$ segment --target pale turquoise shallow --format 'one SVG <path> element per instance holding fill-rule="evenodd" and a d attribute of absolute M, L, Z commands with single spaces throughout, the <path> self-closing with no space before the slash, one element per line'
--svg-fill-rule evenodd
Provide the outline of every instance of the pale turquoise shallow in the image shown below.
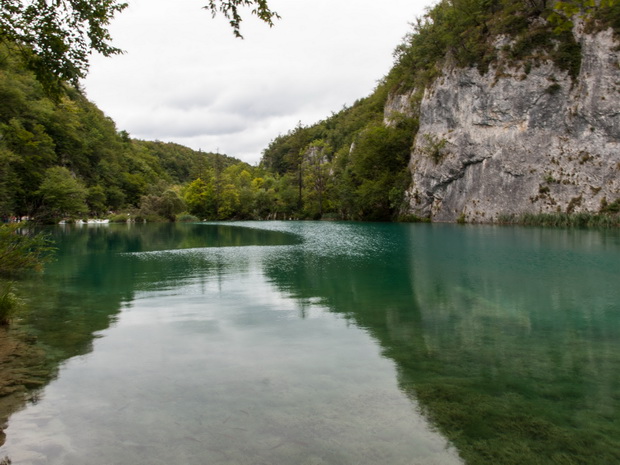
<path fill-rule="evenodd" d="M 235 223 L 112 225 L 55 228 L 51 231 L 59 246 L 58 257 L 43 277 L 28 285 L 33 310 L 24 320 L 59 364 L 57 375 L 24 410 L 12 415 L 0 457 L 9 456 L 14 464 L 110 465 L 183 464 L 419 464 L 620 463 L 620 232 L 478 226 L 304 222 L 243 222 Z"/>

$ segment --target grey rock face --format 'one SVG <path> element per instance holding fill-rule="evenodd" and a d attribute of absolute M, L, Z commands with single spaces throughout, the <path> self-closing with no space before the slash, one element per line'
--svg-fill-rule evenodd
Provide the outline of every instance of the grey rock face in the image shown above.
<path fill-rule="evenodd" d="M 491 222 L 503 214 L 570 212 L 597 212 L 604 200 L 610 202 L 620 198 L 620 61 L 611 29 L 591 36 L 576 29 L 575 33 L 582 46 L 582 66 L 578 78 L 574 81 L 550 62 L 534 68 L 526 75 L 522 69 L 510 71 L 512 75 L 498 74 L 493 70 L 481 76 L 476 69 L 448 69 L 426 90 L 420 106 L 420 129 L 413 148 L 410 166 L 413 183 L 407 194 L 409 212 L 438 221 L 454 221 L 460 217 L 473 222 Z M 394 96 L 386 107 L 386 122 L 393 112 L 406 112 L 407 96 Z"/>

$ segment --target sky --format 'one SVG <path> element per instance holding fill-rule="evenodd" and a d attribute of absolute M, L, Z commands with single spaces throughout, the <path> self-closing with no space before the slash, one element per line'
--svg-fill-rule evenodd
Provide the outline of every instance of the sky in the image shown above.
<path fill-rule="evenodd" d="M 124 50 L 124 54 L 111 57 L 93 56 L 88 77 L 81 82 L 87 97 L 116 122 L 118 130 L 126 130 L 134 138 L 178 143 L 199 150 L 223 153 L 257 165 L 263 151 L 273 139 L 301 124 L 310 125 L 370 94 L 393 64 L 392 52 L 411 28 L 410 23 L 434 2 L 430 0 L 270 0 L 268 5 L 281 16 L 272 29 L 245 11 L 242 27 L 243 40 L 235 38 L 225 18 L 218 16 L 213 20 L 209 11 L 202 9 L 207 0 L 129 0 L 129 7 L 115 18 L 110 27 L 114 45 Z"/>

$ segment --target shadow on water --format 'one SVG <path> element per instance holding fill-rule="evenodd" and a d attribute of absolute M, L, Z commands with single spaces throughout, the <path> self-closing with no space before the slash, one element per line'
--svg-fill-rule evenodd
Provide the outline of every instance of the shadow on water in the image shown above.
<path fill-rule="evenodd" d="M 281 289 L 304 301 L 320 298 L 322 304 L 368 331 L 381 345 L 384 356 L 396 361 L 400 388 L 421 406 L 425 414 L 456 447 L 468 464 L 548 464 L 604 464 L 620 462 L 620 279 L 620 236 L 617 231 L 579 231 L 437 225 L 367 225 L 365 233 L 382 237 L 383 247 L 346 260 L 336 256 L 310 257 L 299 248 L 293 261 L 301 265 L 291 270 L 281 257 L 267 264 L 268 275 Z"/>
<path fill-rule="evenodd" d="M 99 333 L 114 324 L 124 305 L 132 301 L 140 290 L 155 287 L 172 287 L 187 278 L 188 273 L 216 276 L 227 273 L 232 264 L 223 261 L 216 255 L 204 254 L 203 250 L 236 247 L 293 245 L 300 243 L 300 237 L 289 233 L 242 227 L 226 224 L 136 224 L 54 227 L 46 230 L 58 247 L 55 260 L 47 266 L 45 273 L 20 284 L 20 291 L 27 303 L 28 311 L 20 317 L 19 329 L 25 333 L 18 338 L 20 357 L 7 365 L 20 375 L 6 381 L 9 387 L 6 393 L 0 391 L 0 424 L 4 425 L 11 414 L 23 407 L 28 400 L 36 403 L 39 390 L 56 376 L 59 367 L 67 359 L 89 353 Z M 161 254 L 178 249 L 196 249 L 196 253 L 168 254 L 162 261 Z M 32 389 L 25 396 L 22 387 L 11 387 L 21 383 Z M 29 347 L 36 340 L 36 348 Z M 16 345 L 11 338 L 8 344 Z"/>

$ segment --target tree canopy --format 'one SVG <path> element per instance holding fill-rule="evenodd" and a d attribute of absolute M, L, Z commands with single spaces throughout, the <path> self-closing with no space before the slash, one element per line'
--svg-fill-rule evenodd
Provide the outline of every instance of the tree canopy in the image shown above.
<path fill-rule="evenodd" d="M 89 66 L 89 56 L 93 51 L 107 56 L 122 53 L 121 49 L 112 45 L 112 40 L 108 27 L 115 15 L 123 11 L 129 4 L 116 0 L 3 0 L 0 12 L 0 41 L 7 41 L 18 44 L 30 67 L 44 85 L 50 89 L 57 88 L 63 80 L 77 86 L 79 79 L 85 77 Z M 228 19 L 234 34 L 241 38 L 242 8 L 251 8 L 250 13 L 271 26 L 278 15 L 268 7 L 267 0 L 208 0 L 208 4 L 204 7 L 214 15 L 221 14 Z"/>

